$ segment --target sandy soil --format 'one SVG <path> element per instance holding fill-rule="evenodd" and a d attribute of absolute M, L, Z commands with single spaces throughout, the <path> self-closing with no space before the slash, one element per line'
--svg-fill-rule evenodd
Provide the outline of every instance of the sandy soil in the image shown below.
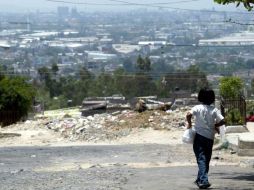
<path fill-rule="evenodd" d="M 47 111 L 42 115 L 36 115 L 34 120 L 30 120 L 12 125 L 4 128 L 0 128 L 0 134 L 7 134 L 0 136 L 0 147 L 11 146 L 57 146 L 80 145 L 92 145 L 96 144 L 100 145 L 141 144 L 182 144 L 181 139 L 182 134 L 184 129 L 180 128 L 172 128 L 169 130 L 162 130 L 158 129 L 149 127 L 145 128 L 139 127 L 140 124 L 145 123 L 149 123 L 148 120 L 153 116 L 153 123 L 157 126 L 162 123 L 171 123 L 171 121 L 165 120 L 161 120 L 167 114 L 164 112 L 156 113 L 158 112 L 146 112 L 142 114 L 129 113 L 121 115 L 119 119 L 127 121 L 123 124 L 115 122 L 110 122 L 105 125 L 114 125 L 113 130 L 117 130 L 117 128 L 130 128 L 131 130 L 130 135 L 109 141 L 97 141 L 96 143 L 92 142 L 84 141 L 77 141 L 73 142 L 69 139 L 62 137 L 59 132 L 54 132 L 54 130 L 50 130 L 46 127 L 45 123 L 51 120 L 55 120 L 62 119 L 65 115 L 69 115 L 72 117 L 80 117 L 81 115 L 80 110 L 76 108 L 74 109 L 66 109 Z M 15 133 L 21 136 L 16 136 L 8 133 Z M 180 119 L 184 115 L 178 113 L 177 116 L 180 115 Z"/>
<path fill-rule="evenodd" d="M 103 141 L 94 143 L 92 142 L 77 141 L 73 142 L 60 136 L 60 134 L 51 130 L 45 128 L 41 126 L 33 126 L 32 121 L 30 127 L 28 124 L 25 128 L 23 125 L 17 125 L 10 127 L 0 129 L 0 133 L 5 134 L 0 140 L 0 147 L 13 146 L 55 146 L 78 145 L 95 145 L 93 144 L 103 145 L 134 144 L 182 144 L 181 140 L 181 136 L 184 130 L 177 130 L 165 131 L 155 130 L 151 128 L 141 129 L 134 129 L 128 136 L 118 139 L 111 141 Z M 21 136 L 15 136 L 15 134 L 19 135 Z"/>

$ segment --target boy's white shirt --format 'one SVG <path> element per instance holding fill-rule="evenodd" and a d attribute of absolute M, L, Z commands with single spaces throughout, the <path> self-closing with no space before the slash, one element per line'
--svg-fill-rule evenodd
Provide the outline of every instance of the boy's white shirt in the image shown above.
<path fill-rule="evenodd" d="M 224 118 L 221 114 L 219 110 L 213 106 L 209 105 L 200 104 L 195 106 L 191 109 L 191 113 L 194 117 L 195 115 L 195 120 L 194 129 L 198 134 L 210 139 L 214 139 L 215 131 L 215 124 L 219 122 Z"/>

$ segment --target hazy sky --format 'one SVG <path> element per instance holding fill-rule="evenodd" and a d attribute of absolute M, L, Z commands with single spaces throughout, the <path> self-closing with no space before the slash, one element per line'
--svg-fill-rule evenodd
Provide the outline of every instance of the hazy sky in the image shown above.
<path fill-rule="evenodd" d="M 92 5 L 86 5 L 82 4 L 78 5 L 70 4 L 66 3 L 52 2 L 45 0 L 0 0 L 0 12 L 15 12 L 34 11 L 38 10 L 43 11 L 56 11 L 57 6 L 63 6 L 76 7 L 79 11 L 88 10 L 125 10 L 137 8 L 145 8 L 145 6 L 120 6 Z M 210 9 L 214 7 L 217 10 L 226 10 L 235 11 L 238 9 L 233 5 L 229 6 L 229 5 L 225 6 L 214 3 L 213 0 L 122 0 L 122 2 L 139 3 L 145 3 L 143 4 L 152 3 L 171 3 L 169 4 L 163 4 L 158 6 L 164 6 L 180 8 L 195 9 Z M 78 3 L 87 3 L 108 4 L 121 4 L 120 0 L 117 2 L 114 0 L 62 0 L 62 1 Z M 185 2 L 187 1 L 193 1 L 191 2 Z"/>

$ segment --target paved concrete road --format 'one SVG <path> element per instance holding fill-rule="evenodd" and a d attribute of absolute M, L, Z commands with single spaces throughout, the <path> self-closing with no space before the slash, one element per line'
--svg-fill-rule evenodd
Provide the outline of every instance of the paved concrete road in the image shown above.
<path fill-rule="evenodd" d="M 68 147 L 24 147 L 0 148 L 0 190 L 49 190 L 53 189 L 58 190 L 180 190 L 188 190 L 197 189 L 192 183 L 195 178 L 197 170 L 193 154 L 190 146 L 182 145 L 173 146 L 159 145 L 124 145 L 120 146 L 90 146 Z M 254 175 L 253 168 L 242 168 L 235 166 L 223 166 L 219 162 L 220 166 L 211 167 L 210 182 L 213 184 L 211 189 L 232 190 L 249 190 L 254 189 Z"/>

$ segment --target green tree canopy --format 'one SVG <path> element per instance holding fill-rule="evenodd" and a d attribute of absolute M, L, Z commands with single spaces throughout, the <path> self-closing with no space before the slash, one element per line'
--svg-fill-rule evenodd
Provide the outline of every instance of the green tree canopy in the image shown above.
<path fill-rule="evenodd" d="M 236 98 L 240 96 L 243 90 L 243 81 L 238 77 L 224 77 L 222 78 L 221 78 L 219 87 L 220 93 L 220 95 L 224 98 Z"/>
<path fill-rule="evenodd" d="M 4 77 L 0 82 L 0 112 L 16 112 L 18 116 L 17 120 L 18 120 L 22 117 L 27 115 L 28 112 L 31 107 L 33 99 L 35 95 L 35 91 L 32 85 L 28 84 L 24 78 L 18 77 L 11 78 L 7 77 Z"/>
<path fill-rule="evenodd" d="M 59 70 L 59 69 L 56 63 L 53 63 L 51 67 L 51 69 L 54 75 L 56 75 Z"/>
<path fill-rule="evenodd" d="M 248 11 L 252 10 L 254 2 L 254 0 L 213 0 L 216 2 L 220 4 L 224 4 L 223 5 L 231 3 L 235 3 L 237 7 L 242 4 Z"/>
<path fill-rule="evenodd" d="M 149 72 L 151 69 L 151 62 L 149 58 L 149 57 L 142 58 L 140 54 L 137 59 L 137 68 L 141 71 L 145 72 Z"/>

